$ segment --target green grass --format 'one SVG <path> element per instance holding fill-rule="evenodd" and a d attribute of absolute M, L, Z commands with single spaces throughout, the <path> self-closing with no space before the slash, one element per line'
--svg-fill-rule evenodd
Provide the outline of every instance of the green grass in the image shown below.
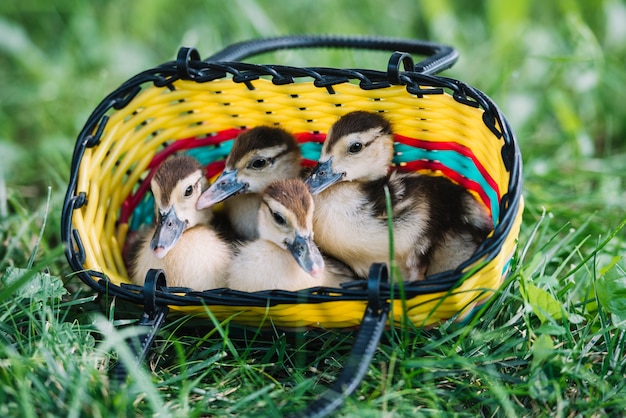
<path fill-rule="evenodd" d="M 128 386 L 119 389 L 107 376 L 111 364 L 131 357 L 121 341 L 136 330 L 124 320 L 138 316 L 136 308 L 100 299 L 72 277 L 59 241 L 60 215 L 75 138 L 99 100 L 132 75 L 173 58 L 179 45 L 195 45 L 205 57 L 233 42 L 256 37 L 300 33 L 372 34 L 429 39 L 457 46 L 462 58 L 446 75 L 465 81 L 491 95 L 512 123 L 523 153 L 526 208 L 519 245 L 509 278 L 492 302 L 465 327 L 449 323 L 432 330 L 386 335 L 361 386 L 339 411 L 338 416 L 619 416 L 626 401 L 626 265 L 621 257 L 626 251 L 626 140 L 626 112 L 622 102 L 626 92 L 626 33 L 622 30 L 626 7 L 619 1 L 502 2 L 495 0 L 472 3 L 457 1 L 382 3 L 362 0 L 301 2 L 249 1 L 191 1 L 183 8 L 164 1 L 19 1 L 0 4 L 0 274 L 4 284 L 0 288 L 0 416 L 277 416 L 300 409 L 330 384 L 344 364 L 353 336 L 343 331 L 320 331 L 294 335 L 274 331 L 260 337 L 232 326 L 186 317 L 171 319 L 160 334 L 146 368 L 134 370 Z M 256 59 L 289 64 L 384 68 L 385 54 L 317 50 L 269 54 Z"/>

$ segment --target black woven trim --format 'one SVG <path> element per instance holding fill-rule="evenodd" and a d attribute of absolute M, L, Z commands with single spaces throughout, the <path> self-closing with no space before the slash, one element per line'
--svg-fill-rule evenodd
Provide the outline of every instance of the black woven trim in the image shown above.
<path fill-rule="evenodd" d="M 209 306 L 214 305 L 239 307 L 243 306 L 254 307 L 269 307 L 299 303 L 314 304 L 335 301 L 368 301 L 370 298 L 367 292 L 368 284 L 366 279 L 349 283 L 353 285 L 341 289 L 321 287 L 307 289 L 295 292 L 283 290 L 269 290 L 251 293 L 225 288 L 197 291 L 188 288 L 172 287 L 157 290 L 155 300 L 160 304 L 165 304 L 173 306 Z M 143 286 L 123 283 L 119 286 L 113 284 L 101 273 L 90 270 L 78 272 L 81 279 L 99 292 L 114 296 L 126 301 L 141 304 L 145 298 Z M 449 274 L 438 278 L 433 277 L 427 281 L 405 283 L 404 288 L 405 297 L 409 299 L 421 295 L 444 292 L 448 292 L 460 284 L 459 275 Z M 397 289 L 388 283 L 382 283 L 380 287 L 380 298 L 387 300 L 397 299 Z"/>

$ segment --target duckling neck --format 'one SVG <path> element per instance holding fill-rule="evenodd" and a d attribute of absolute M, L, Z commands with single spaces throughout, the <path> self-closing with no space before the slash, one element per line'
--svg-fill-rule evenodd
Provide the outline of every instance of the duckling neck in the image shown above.
<path fill-rule="evenodd" d="M 212 210 L 208 210 L 194 210 L 193 213 L 194 215 L 188 220 L 189 222 L 188 228 L 192 228 L 196 226 L 203 225 L 209 225 L 213 218 L 213 214 Z"/>
<path fill-rule="evenodd" d="M 243 239 L 248 240 L 253 240 L 258 238 L 258 213 L 261 202 L 261 195 L 257 193 L 248 193 L 238 195 L 228 199 L 224 203 L 224 209 L 229 219 L 236 234 Z"/>
<path fill-rule="evenodd" d="M 388 237 L 384 221 L 373 215 L 372 205 L 363 189 L 363 184 L 356 184 L 352 182 L 341 182 L 314 196 L 315 205 L 314 224 L 315 240 L 319 247 L 328 254 L 345 261 L 354 269 L 356 274 L 360 276 L 366 276 L 371 262 L 388 262 Z"/>

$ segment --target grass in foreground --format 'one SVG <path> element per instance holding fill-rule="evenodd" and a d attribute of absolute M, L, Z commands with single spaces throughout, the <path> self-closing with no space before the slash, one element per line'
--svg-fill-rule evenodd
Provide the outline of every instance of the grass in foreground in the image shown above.
<path fill-rule="evenodd" d="M 400 416 L 449 414 L 465 416 L 618 415 L 626 401 L 625 319 L 623 307 L 616 309 L 602 292 L 618 289 L 623 295 L 626 288 L 613 285 L 623 283 L 624 271 L 620 263 L 597 265 L 605 257 L 606 243 L 598 243 L 595 250 L 587 255 L 576 251 L 581 235 L 553 224 L 552 218 L 545 216 L 537 224 L 516 257 L 510 277 L 490 304 L 466 326 L 450 323 L 431 330 L 405 334 L 386 333 L 365 380 L 342 409 L 342 415 L 378 416 L 386 412 Z M 189 416 L 223 415 L 244 416 L 279 416 L 302 408 L 338 376 L 353 340 L 350 332 L 321 331 L 291 334 L 272 329 L 259 336 L 226 323 L 211 325 L 188 316 L 170 318 L 149 358 L 148 367 L 133 370 L 130 384 L 120 387 L 108 378 L 108 369 L 118 360 L 132 362 L 131 356 L 121 343 L 136 330 L 123 319 L 138 317 L 138 309 L 113 303 L 104 311 L 91 294 L 68 295 L 59 278 L 35 272 L 41 265 L 29 270 L 9 270 L 17 281 L 22 274 L 29 274 L 19 292 L 1 293 L 2 308 L 0 394 L 0 410 L 4 416 L 86 416 L 134 415 Z M 549 280 L 554 273 L 566 278 L 560 283 Z"/>

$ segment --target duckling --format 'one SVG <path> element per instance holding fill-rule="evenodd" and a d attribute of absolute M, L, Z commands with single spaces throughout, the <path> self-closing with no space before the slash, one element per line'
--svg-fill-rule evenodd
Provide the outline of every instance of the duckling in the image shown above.
<path fill-rule="evenodd" d="M 489 214 L 467 190 L 443 177 L 390 171 L 394 150 L 394 137 L 390 122 L 380 114 L 362 111 L 356 111 L 344 115 L 330 128 L 317 165 L 306 181 L 315 199 L 314 229 L 316 240 L 321 250 L 345 262 L 360 276 L 365 276 L 373 262 L 389 262 L 389 236 L 384 187 L 388 187 L 391 200 L 395 259 L 404 279 L 410 281 L 423 279 L 428 275 L 453 269 L 469 258 L 493 228 Z"/>
<path fill-rule="evenodd" d="M 353 274 L 346 270 L 328 269 L 322 255 L 313 240 L 313 216 L 314 206 L 313 199 L 302 179 L 284 179 L 272 182 L 264 190 L 261 196 L 262 202 L 258 211 L 258 223 L 259 239 L 242 244 L 230 267 L 228 282 L 230 288 L 249 292 L 272 289 L 280 289 L 292 291 L 319 286 L 338 287 L 341 282 L 354 280 Z"/>
<path fill-rule="evenodd" d="M 138 284 L 143 284 L 147 271 L 151 268 L 164 269 L 169 287 L 186 287 L 198 290 L 224 287 L 227 270 L 232 256 L 230 247 L 210 225 L 212 214 L 211 210 L 195 210 L 196 202 L 200 195 L 205 181 L 200 163 L 192 157 L 182 155 L 169 158 L 158 168 L 150 183 L 155 202 L 156 227 L 144 232 L 138 246 L 131 268 L 131 280 Z"/>
<path fill-rule="evenodd" d="M 233 147 L 226 160 L 225 168 L 222 173 L 209 188 L 202 194 L 197 203 L 197 210 L 208 208 L 219 202 L 224 201 L 224 210 L 236 234 L 243 240 L 252 240 L 258 238 L 257 223 L 257 215 L 261 200 L 260 193 L 272 180 L 298 177 L 302 168 L 300 164 L 301 158 L 300 149 L 295 138 L 285 130 L 277 127 L 259 126 L 242 133 L 235 141 Z"/>

